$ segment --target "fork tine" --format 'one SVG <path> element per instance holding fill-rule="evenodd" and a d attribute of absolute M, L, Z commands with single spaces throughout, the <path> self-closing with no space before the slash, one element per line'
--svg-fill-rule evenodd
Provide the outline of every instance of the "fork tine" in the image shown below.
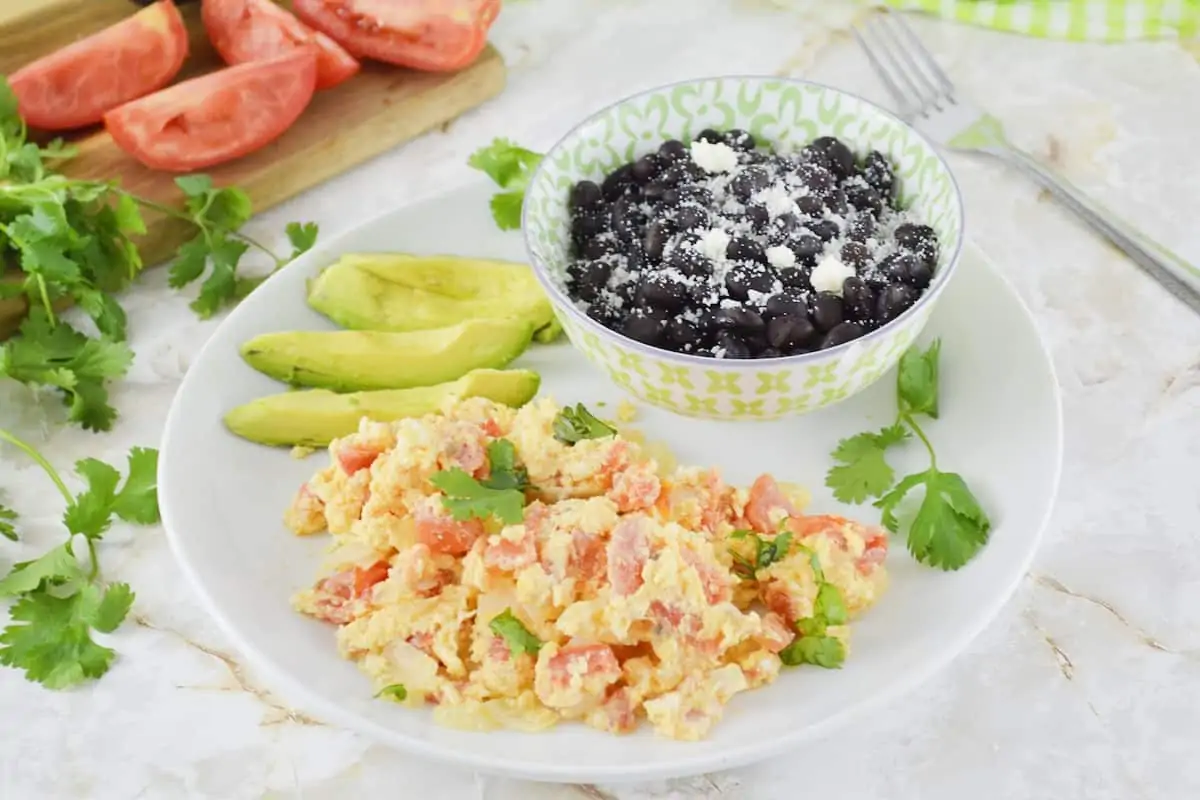
<path fill-rule="evenodd" d="M 852 33 L 866 55 L 874 70 L 899 107 L 899 112 L 902 117 L 912 116 L 915 110 L 906 94 L 893 80 L 889 71 L 880 61 L 873 49 L 857 26 L 853 26 Z"/>
<path fill-rule="evenodd" d="M 917 53 L 920 60 L 939 85 L 945 95 L 954 103 L 955 86 L 940 67 L 930 52 L 923 44 L 915 32 L 901 14 L 893 14 L 889 13 L 888 16 L 895 17 L 896 25 L 907 39 L 913 52 Z"/>
<path fill-rule="evenodd" d="M 887 61 L 884 71 L 890 75 L 889 82 L 897 79 L 904 87 L 905 104 L 908 110 L 901 109 L 902 116 L 924 115 L 927 102 L 920 89 L 909 76 L 908 71 L 893 52 L 894 44 L 887 32 L 880 23 L 871 20 L 863 28 L 864 39 L 869 36 L 875 42 L 875 46 L 880 62 Z"/>
<path fill-rule="evenodd" d="M 889 53 L 894 50 L 900 57 L 894 57 L 902 77 L 919 99 L 922 112 L 927 112 L 929 105 L 939 111 L 942 107 L 941 100 L 943 99 L 937 86 L 928 79 L 910 54 L 909 49 L 901 39 L 891 21 L 900 15 L 885 12 L 881 15 L 876 27 L 880 39 L 886 43 Z"/>

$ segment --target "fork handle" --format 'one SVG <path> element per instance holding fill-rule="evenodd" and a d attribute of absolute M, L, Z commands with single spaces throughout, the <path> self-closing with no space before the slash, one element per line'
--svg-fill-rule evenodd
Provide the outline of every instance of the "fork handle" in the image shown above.
<path fill-rule="evenodd" d="M 1121 219 L 1062 176 L 1049 169 L 1026 152 L 1006 143 L 1002 146 L 987 148 L 988 152 L 1021 169 L 1054 194 L 1056 198 L 1113 243 L 1178 299 L 1200 315 L 1200 270 L 1169 250 L 1158 245 L 1134 227 Z"/>

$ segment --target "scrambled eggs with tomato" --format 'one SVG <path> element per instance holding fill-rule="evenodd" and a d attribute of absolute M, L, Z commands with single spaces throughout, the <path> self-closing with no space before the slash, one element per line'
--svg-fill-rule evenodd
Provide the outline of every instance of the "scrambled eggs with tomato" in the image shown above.
<path fill-rule="evenodd" d="M 563 410 L 546 398 L 516 409 L 471 397 L 426 417 L 386 423 L 363 421 L 357 433 L 330 444 L 332 463 L 301 487 L 285 518 L 295 534 L 331 533 L 335 543 L 320 580 L 293 600 L 298 611 L 337 625 L 338 652 L 357 663 L 386 697 L 412 706 L 431 704 L 438 722 L 459 727 L 539 730 L 572 719 L 614 733 L 632 732 L 644 718 L 662 736 L 689 741 L 706 736 L 733 695 L 774 681 L 784 663 L 823 663 L 821 652 L 845 655 L 849 618 L 873 604 L 885 586 L 886 535 L 838 516 L 804 516 L 805 495 L 763 474 L 747 489 L 728 486 L 714 469 L 660 466 L 640 444 L 600 422 L 576 436 L 562 436 Z M 456 486 L 482 486 L 471 498 L 442 478 L 453 474 Z"/>

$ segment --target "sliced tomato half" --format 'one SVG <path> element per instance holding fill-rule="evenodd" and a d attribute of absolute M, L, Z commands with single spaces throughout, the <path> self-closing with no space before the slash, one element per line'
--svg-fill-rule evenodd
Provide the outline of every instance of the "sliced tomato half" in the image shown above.
<path fill-rule="evenodd" d="M 354 55 L 427 71 L 451 71 L 463 68 L 474 61 L 485 46 L 488 30 L 500 11 L 500 0 L 317 0 L 294 0 L 294 11 L 304 22 L 330 36 Z"/>
<path fill-rule="evenodd" d="M 318 48 L 318 62 L 317 89 L 324 89 L 345 81 L 359 71 L 360 63 L 329 37 L 307 26 L 286 10 L 270 0 L 202 0 L 202 20 L 211 43 L 226 63 L 233 65 L 269 58 L 308 45 Z"/>
<path fill-rule="evenodd" d="M 161 0 L 124 20 L 27 65 L 10 76 L 9 83 L 18 101 L 19 112 L 29 125 L 45 130 L 65 130 L 98 123 L 107 111 L 165 86 L 180 71 L 188 52 L 188 36 L 181 17 L 171 0 Z"/>
<path fill-rule="evenodd" d="M 150 168 L 179 172 L 204 168 L 243 156 L 277 138 L 299 117 L 314 93 L 317 70 L 317 49 L 307 46 L 270 59 L 233 66 L 176 85 L 114 109 L 104 116 L 105 125 L 120 148 Z"/>

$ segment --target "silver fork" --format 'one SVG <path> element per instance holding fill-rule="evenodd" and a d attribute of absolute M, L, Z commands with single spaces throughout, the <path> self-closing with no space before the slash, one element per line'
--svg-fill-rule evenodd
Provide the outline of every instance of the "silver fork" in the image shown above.
<path fill-rule="evenodd" d="M 1200 269 L 1157 244 L 1068 181 L 1013 144 L 1006 137 L 1000 120 L 959 97 L 952 83 L 901 15 L 886 9 L 853 30 L 874 69 L 897 104 L 899 116 L 946 149 L 987 153 L 1016 167 L 1048 189 L 1061 202 L 1106 237 L 1178 299 L 1200 315 Z"/>

